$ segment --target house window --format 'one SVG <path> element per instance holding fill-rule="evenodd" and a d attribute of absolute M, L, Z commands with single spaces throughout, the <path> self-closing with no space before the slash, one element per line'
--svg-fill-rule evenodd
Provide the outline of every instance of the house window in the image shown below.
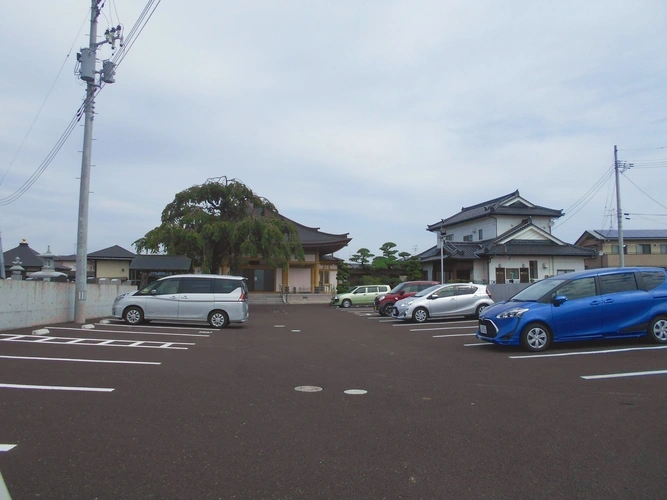
<path fill-rule="evenodd" d="M 559 275 L 573 272 L 576 270 L 572 269 L 560 269 L 558 270 L 557 271 L 557 275 Z"/>
<path fill-rule="evenodd" d="M 463 241 L 465 242 L 469 242 L 473 241 L 473 236 L 471 235 L 467 235 L 463 237 Z"/>
<path fill-rule="evenodd" d="M 618 255 L 619 253 L 619 245 L 615 244 L 617 245 L 612 245 L 612 255 Z M 624 245 L 624 254 L 628 255 L 627 254 L 627 245 Z"/>
<path fill-rule="evenodd" d="M 663 254 L 667 254 L 667 245 L 662 244 L 661 246 L 660 244 L 660 253 Z"/>
<path fill-rule="evenodd" d="M 513 282 L 513 280 L 516 280 L 516 282 L 519 282 L 519 269 L 517 268 L 506 268 L 505 272 L 506 280 Z"/>
<path fill-rule="evenodd" d="M 649 244 L 637 244 L 636 247 L 636 253 L 639 254 L 651 254 L 651 245 Z"/>
<path fill-rule="evenodd" d="M 483 231 L 484 230 L 480 229 L 478 231 L 478 238 L 479 240 L 483 240 Z"/>

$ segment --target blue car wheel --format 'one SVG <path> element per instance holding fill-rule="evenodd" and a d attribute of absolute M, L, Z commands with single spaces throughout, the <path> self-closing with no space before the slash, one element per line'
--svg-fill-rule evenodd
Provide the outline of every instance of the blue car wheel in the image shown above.
<path fill-rule="evenodd" d="M 540 323 L 533 322 L 535 323 L 530 323 L 523 328 L 520 339 L 524 349 L 534 352 L 540 352 L 546 350 L 552 342 L 552 334 L 548 327 Z"/>
<path fill-rule="evenodd" d="M 657 343 L 667 343 L 667 316 L 657 316 L 652 320 L 650 324 L 648 333 L 651 340 Z"/>

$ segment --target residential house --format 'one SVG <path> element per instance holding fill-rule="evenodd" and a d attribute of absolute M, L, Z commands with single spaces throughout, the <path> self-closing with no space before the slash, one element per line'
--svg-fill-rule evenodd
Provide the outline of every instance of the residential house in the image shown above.
<path fill-rule="evenodd" d="M 441 261 L 443 265 L 445 281 L 460 280 L 487 283 L 527 283 L 553 275 L 585 269 L 585 261 L 593 255 L 592 250 L 564 242 L 550 234 L 554 221 L 563 215 L 562 211 L 539 206 L 522 197 L 518 190 L 509 194 L 468 207 L 463 207 L 459 213 L 428 226 L 426 230 L 435 233 L 438 244 L 419 255 L 423 267 L 425 279 L 441 280 Z"/>
<path fill-rule="evenodd" d="M 646 266 L 667 267 L 667 230 L 627 230 L 623 230 L 624 256 L 624 265 L 629 266 Z M 619 234 L 618 230 L 609 229 L 607 230 L 587 230 L 576 240 L 576 245 L 590 249 L 594 255 L 585 261 L 587 268 L 616 267 L 620 265 L 620 257 Z"/>

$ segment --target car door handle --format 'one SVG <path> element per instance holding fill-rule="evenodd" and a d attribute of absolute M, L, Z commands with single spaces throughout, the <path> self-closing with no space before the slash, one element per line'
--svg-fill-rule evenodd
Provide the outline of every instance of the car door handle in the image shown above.
<path fill-rule="evenodd" d="M 614 302 L 614 299 L 610 298 L 606 299 L 604 301 L 605 304 L 612 303 Z"/>
<path fill-rule="evenodd" d="M 597 300 L 595 300 L 591 302 L 590 305 L 597 305 L 601 304 L 601 302 Z"/>

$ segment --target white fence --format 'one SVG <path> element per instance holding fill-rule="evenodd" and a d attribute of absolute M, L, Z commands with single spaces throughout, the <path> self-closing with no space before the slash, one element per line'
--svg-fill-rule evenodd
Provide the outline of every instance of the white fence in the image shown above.
<path fill-rule="evenodd" d="M 0 331 L 15 328 L 23 328 L 48 324 L 70 322 L 74 322 L 75 288 L 75 283 L 69 283 L 5 280 L 0 279 Z M 113 302 L 117 294 L 135 291 L 137 286 L 117 284 L 87 284 L 87 299 L 85 303 L 85 318 L 98 318 L 110 316 Z"/>

